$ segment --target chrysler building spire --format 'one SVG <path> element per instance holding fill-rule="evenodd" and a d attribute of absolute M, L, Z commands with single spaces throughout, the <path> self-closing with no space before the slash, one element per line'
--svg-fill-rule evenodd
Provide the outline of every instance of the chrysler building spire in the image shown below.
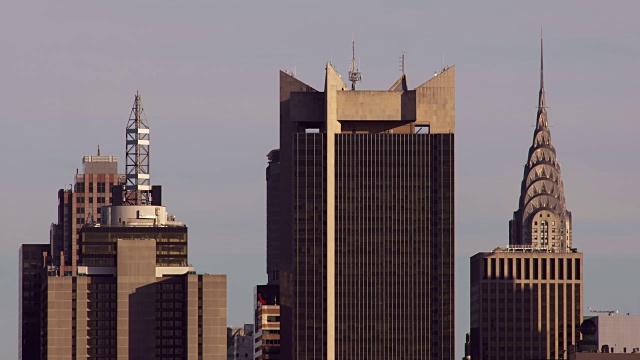
<path fill-rule="evenodd" d="M 571 213 L 567 210 L 560 167 L 556 157 L 556 151 L 551 142 L 551 136 L 548 124 L 544 87 L 543 58 L 542 38 L 541 37 L 540 60 L 540 85 L 536 125 L 531 146 L 529 150 L 527 163 L 525 164 L 518 210 L 514 212 L 513 218 L 510 222 L 510 245 L 528 245 L 534 248 L 544 249 L 551 251 L 568 251 L 572 246 L 572 238 Z"/>

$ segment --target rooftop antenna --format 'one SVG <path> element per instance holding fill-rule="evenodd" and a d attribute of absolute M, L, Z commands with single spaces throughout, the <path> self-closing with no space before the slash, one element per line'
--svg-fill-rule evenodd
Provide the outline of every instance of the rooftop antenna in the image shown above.
<path fill-rule="evenodd" d="M 100 145 L 98 144 L 97 152 L 97 156 L 100 156 Z"/>
<path fill-rule="evenodd" d="M 604 310 L 593 309 L 590 307 L 588 307 L 588 310 L 593 313 L 608 314 L 606 315 L 611 316 L 618 313 L 618 310 L 608 310 L 610 309 Z"/>
<path fill-rule="evenodd" d="M 400 69 L 403 75 L 405 74 L 405 52 L 403 51 L 401 56 L 400 59 Z"/>
<path fill-rule="evenodd" d="M 355 50 L 355 41 L 352 41 L 352 57 L 351 66 L 348 74 L 349 76 L 349 80 L 351 81 L 352 85 L 352 90 L 356 90 L 356 84 L 357 82 L 362 80 L 362 77 L 360 72 L 357 66 L 356 67 Z"/>
<path fill-rule="evenodd" d="M 293 78 L 297 78 L 296 71 L 296 66 L 294 65 L 293 67 L 289 68 L 285 68 L 285 73 L 293 77 Z"/>
<path fill-rule="evenodd" d="M 543 59 L 544 61 L 543 54 L 543 35 L 542 28 L 541 26 L 540 33 L 540 88 L 542 89 L 544 88 L 543 69 Z"/>
<path fill-rule="evenodd" d="M 126 192 L 125 201 L 127 205 L 147 205 L 151 204 L 150 194 L 151 190 L 149 165 L 150 153 L 149 149 L 150 139 L 149 128 L 144 111 L 140 94 L 136 92 L 134 102 L 126 130 Z"/>

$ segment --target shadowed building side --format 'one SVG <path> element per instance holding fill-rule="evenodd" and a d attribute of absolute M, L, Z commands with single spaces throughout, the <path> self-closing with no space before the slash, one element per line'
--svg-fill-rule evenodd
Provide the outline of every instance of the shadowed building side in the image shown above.
<path fill-rule="evenodd" d="M 274 149 L 267 154 L 268 164 L 266 171 L 266 230 L 267 240 L 266 244 L 268 285 L 279 285 L 280 270 L 280 255 L 281 238 L 280 223 L 281 219 L 280 196 L 280 184 L 281 180 L 280 171 L 280 153 L 279 149 Z"/>

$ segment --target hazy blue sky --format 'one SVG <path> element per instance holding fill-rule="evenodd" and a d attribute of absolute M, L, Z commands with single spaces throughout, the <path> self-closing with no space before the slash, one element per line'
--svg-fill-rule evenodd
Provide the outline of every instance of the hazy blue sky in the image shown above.
<path fill-rule="evenodd" d="M 278 70 L 295 66 L 300 79 L 321 90 L 324 64 L 330 58 L 344 77 L 347 71 L 354 37 L 363 75 L 362 89 L 387 89 L 399 76 L 399 57 L 404 50 L 410 87 L 419 85 L 441 67 L 442 52 L 447 65 L 456 64 L 457 218 L 457 347 L 460 351 L 468 323 L 468 256 L 507 243 L 507 223 L 517 205 L 522 171 L 532 136 L 538 87 L 539 35 L 541 25 L 545 35 L 545 80 L 552 137 L 561 163 L 567 201 L 574 218 L 574 244 L 585 253 L 585 305 L 640 313 L 640 294 L 633 280 L 640 269 L 637 227 L 639 215 L 638 117 L 637 100 L 640 83 L 640 31 L 637 2 L 572 1 L 490 2 L 417 1 L 406 3 L 387 1 L 329 1 L 309 3 L 294 1 L 3 1 L 0 5 L 0 153 L 0 219 L 0 286 L 0 358 L 17 357 L 18 244 L 47 242 L 50 223 L 56 219 L 56 190 L 71 182 L 84 154 L 93 154 L 100 143 L 103 154 L 118 155 L 124 170 L 124 131 L 136 89 L 140 90 L 151 129 L 151 182 L 163 185 L 165 205 L 190 227 L 190 260 L 200 272 L 228 274 L 230 324 L 237 325 L 251 321 L 252 286 L 265 281 L 265 155 L 278 145 Z"/>

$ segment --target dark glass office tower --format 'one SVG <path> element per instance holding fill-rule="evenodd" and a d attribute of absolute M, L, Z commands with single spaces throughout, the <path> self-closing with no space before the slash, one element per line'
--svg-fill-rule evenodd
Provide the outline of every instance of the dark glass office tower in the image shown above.
<path fill-rule="evenodd" d="M 285 73 L 281 73 L 280 172 L 281 235 L 280 262 L 282 359 L 450 359 L 454 356 L 454 67 L 446 68 L 432 79 L 410 91 L 405 74 L 387 91 L 360 91 L 346 86 L 332 66 L 327 63 L 325 91 L 319 92 Z"/>
<path fill-rule="evenodd" d="M 24 244 L 20 246 L 19 255 L 19 346 L 18 351 L 19 355 L 19 359 L 38 359 L 40 347 L 40 327 L 41 323 L 40 310 L 41 289 L 43 276 L 46 276 L 45 265 L 50 248 L 49 244 Z"/>

